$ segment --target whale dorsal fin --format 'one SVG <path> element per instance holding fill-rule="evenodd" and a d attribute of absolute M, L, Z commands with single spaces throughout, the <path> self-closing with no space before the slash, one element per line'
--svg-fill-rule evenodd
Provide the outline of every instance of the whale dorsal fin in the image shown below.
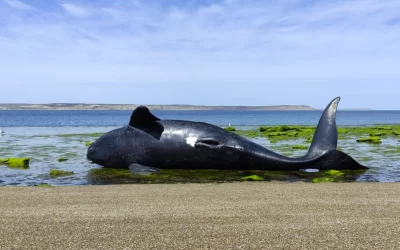
<path fill-rule="evenodd" d="M 129 125 L 135 128 L 143 131 L 149 134 L 154 137 L 154 138 L 159 140 L 164 130 L 164 128 L 161 123 L 154 122 L 161 120 L 155 116 L 151 113 L 147 107 L 143 106 L 138 106 L 132 113 L 130 120 Z"/>
<path fill-rule="evenodd" d="M 337 107 L 340 101 L 340 97 L 337 97 L 327 106 L 322 115 L 319 122 L 309 151 L 305 157 L 309 159 L 321 156 L 331 150 L 336 150 L 337 146 L 338 136 L 336 124 L 336 117 Z"/>
<path fill-rule="evenodd" d="M 153 115 L 146 106 L 139 106 L 133 111 L 130 120 L 129 125 L 136 128 L 140 128 L 144 126 L 149 123 L 160 120 L 160 119 Z"/>

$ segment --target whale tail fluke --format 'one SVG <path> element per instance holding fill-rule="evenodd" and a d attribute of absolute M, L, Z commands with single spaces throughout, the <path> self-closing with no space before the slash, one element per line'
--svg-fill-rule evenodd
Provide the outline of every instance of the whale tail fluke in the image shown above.
<path fill-rule="evenodd" d="M 305 160 L 319 159 L 317 169 L 335 169 L 340 170 L 363 169 L 367 169 L 367 167 L 361 165 L 350 156 L 342 152 L 337 150 L 338 135 L 336 123 L 336 118 L 337 108 L 340 101 L 340 97 L 337 97 L 327 106 L 322 115 L 319 122 L 310 147 L 309 151 L 304 157 Z"/>
<path fill-rule="evenodd" d="M 315 168 L 321 170 L 357 170 L 368 169 L 368 167 L 366 167 L 360 164 L 350 156 L 338 150 L 332 150 L 322 156 L 316 164 Z"/>
<path fill-rule="evenodd" d="M 336 150 L 337 146 L 338 136 L 336 122 L 336 114 L 338 105 L 340 101 L 340 97 L 338 97 L 331 101 L 331 102 L 326 108 L 323 113 L 320 119 L 310 147 L 309 151 L 305 157 L 306 158 L 311 159 L 323 155 L 332 150 Z"/>

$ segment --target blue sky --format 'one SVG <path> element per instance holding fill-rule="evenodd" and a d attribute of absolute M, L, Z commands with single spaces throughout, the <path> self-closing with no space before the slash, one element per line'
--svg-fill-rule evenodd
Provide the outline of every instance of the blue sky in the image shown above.
<path fill-rule="evenodd" d="M 396 0 L 325 0 L 215 1 L 175 0 L 155 1 L 149 0 L 101 1 L 0 0 L 0 103 L 39 103 L 62 102 L 158 104 L 252 105 L 305 104 L 322 109 L 333 97 L 342 96 L 341 108 L 400 109 L 400 1 Z"/>

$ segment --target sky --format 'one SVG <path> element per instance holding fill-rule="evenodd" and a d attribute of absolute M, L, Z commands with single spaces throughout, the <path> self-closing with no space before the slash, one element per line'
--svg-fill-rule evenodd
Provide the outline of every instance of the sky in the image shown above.
<path fill-rule="evenodd" d="M 47 0 L 0 0 L 0 103 L 98 103 L 153 104 L 236 105 L 308 105 L 322 109 L 333 97 L 342 96 L 341 108 L 400 109 L 400 0 L 271 0 L 267 1 L 211 0 L 102 0 L 94 1 L 72 0 L 59 1 Z"/>

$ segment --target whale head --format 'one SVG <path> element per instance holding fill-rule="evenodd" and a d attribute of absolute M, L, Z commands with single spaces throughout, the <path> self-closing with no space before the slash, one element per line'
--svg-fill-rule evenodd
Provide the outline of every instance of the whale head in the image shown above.
<path fill-rule="evenodd" d="M 129 160 L 131 153 L 127 152 L 129 140 L 127 140 L 128 135 L 126 127 L 122 127 L 111 131 L 106 133 L 100 137 L 94 142 L 89 146 L 87 153 L 87 159 L 97 164 L 105 167 L 116 168 L 126 168 L 127 165 L 129 165 Z"/>

